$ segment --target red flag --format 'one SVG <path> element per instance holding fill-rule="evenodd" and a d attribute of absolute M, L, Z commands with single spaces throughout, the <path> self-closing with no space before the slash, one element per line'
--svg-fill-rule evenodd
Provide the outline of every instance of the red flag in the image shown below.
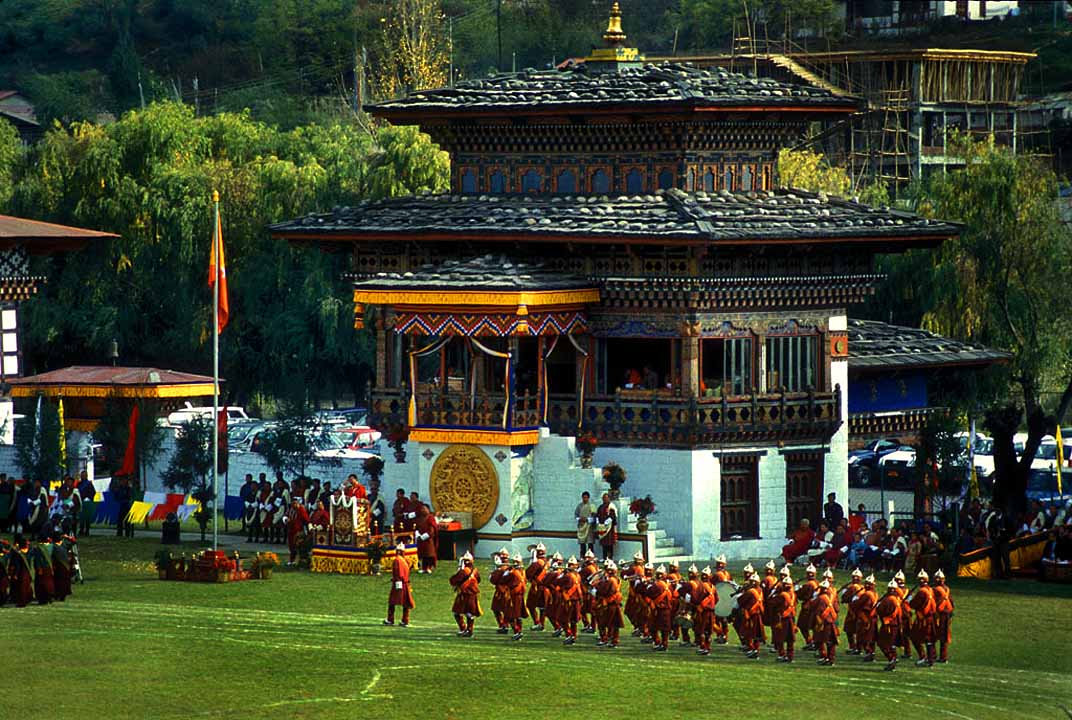
<path fill-rule="evenodd" d="M 125 451 L 122 465 L 117 472 L 117 476 L 130 476 L 135 474 L 135 457 L 136 427 L 139 416 L 138 406 L 134 405 L 129 421 L 128 441 Z"/>
<path fill-rule="evenodd" d="M 217 207 L 216 218 L 216 226 L 213 234 L 212 247 L 210 258 L 208 285 L 211 290 L 217 281 L 219 282 L 219 299 L 217 319 L 217 332 L 221 333 L 228 323 L 229 319 L 229 306 L 227 286 L 226 267 L 222 234 L 222 225 Z"/>
<path fill-rule="evenodd" d="M 226 474 L 229 460 L 228 453 L 228 416 L 226 407 L 221 407 L 218 414 L 217 425 L 218 463 L 217 470 L 218 474 Z"/>

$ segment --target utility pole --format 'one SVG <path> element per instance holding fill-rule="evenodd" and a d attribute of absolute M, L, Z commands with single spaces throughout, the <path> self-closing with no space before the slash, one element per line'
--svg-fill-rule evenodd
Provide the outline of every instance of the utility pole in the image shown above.
<path fill-rule="evenodd" d="M 502 0 L 497 0 L 496 9 L 497 46 L 498 47 L 497 56 L 497 70 L 502 73 L 502 46 L 501 23 L 501 12 Z"/>

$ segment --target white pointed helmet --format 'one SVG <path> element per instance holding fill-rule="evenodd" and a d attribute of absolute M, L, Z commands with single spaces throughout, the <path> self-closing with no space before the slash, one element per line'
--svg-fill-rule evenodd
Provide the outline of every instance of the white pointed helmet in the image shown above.
<path fill-rule="evenodd" d="M 473 562 L 473 555 L 468 550 L 467 552 L 463 554 L 462 558 L 463 562 Z"/>
<path fill-rule="evenodd" d="M 904 571 L 899 570 L 893 577 L 893 579 L 899 581 L 903 581 L 905 580 L 905 576 L 903 572 Z"/>
<path fill-rule="evenodd" d="M 522 556 L 520 554 L 516 554 L 515 556 L 514 554 L 513 560 L 516 564 L 520 564 L 524 561 L 523 560 Z"/>
<path fill-rule="evenodd" d="M 611 571 L 616 571 L 618 568 L 617 564 L 611 559 L 606 559 L 608 560 L 604 563 L 606 570 Z"/>
<path fill-rule="evenodd" d="M 644 557 L 643 553 L 638 551 L 638 552 L 634 553 L 633 560 L 635 561 L 639 561 L 643 562 L 644 561 Z"/>
<path fill-rule="evenodd" d="M 705 575 L 709 576 L 712 575 L 712 570 L 709 566 L 705 566 L 701 571 L 701 575 Z"/>
<path fill-rule="evenodd" d="M 865 584 L 867 584 L 874 585 L 876 581 L 875 577 L 873 574 L 869 574 L 864 580 Z"/>
<path fill-rule="evenodd" d="M 773 571 L 777 568 L 773 560 L 769 560 L 764 567 L 767 570 Z"/>
<path fill-rule="evenodd" d="M 938 569 L 935 573 L 934 577 L 936 578 L 934 579 L 940 579 L 944 580 L 945 576 L 944 572 L 940 569 Z"/>
<path fill-rule="evenodd" d="M 687 570 L 689 574 L 698 574 L 699 570 L 695 564 L 691 564 Z"/>
<path fill-rule="evenodd" d="M 749 563 L 743 568 L 743 572 L 747 575 L 748 575 L 755 572 L 754 568 L 751 563 Z"/>
<path fill-rule="evenodd" d="M 887 587 L 889 589 L 898 589 L 899 587 L 898 583 L 896 582 L 897 581 L 892 579 L 888 582 Z"/>
<path fill-rule="evenodd" d="M 816 567 L 812 564 L 810 564 L 805 568 L 805 572 L 810 575 L 814 575 L 817 571 Z"/>
<path fill-rule="evenodd" d="M 661 565 L 656 568 L 655 573 L 657 575 L 665 575 L 666 573 L 666 567 L 663 565 Z"/>
<path fill-rule="evenodd" d="M 851 577 L 856 578 L 862 578 L 863 576 L 862 572 L 859 568 L 855 568 L 851 573 Z"/>
<path fill-rule="evenodd" d="M 781 576 L 791 575 L 791 569 L 790 565 L 786 564 L 781 568 L 779 572 Z"/>
<path fill-rule="evenodd" d="M 584 555 L 585 560 L 586 559 L 593 559 L 596 557 L 594 553 L 591 549 L 587 549 Z"/>
<path fill-rule="evenodd" d="M 917 575 L 917 579 L 924 581 L 929 581 L 929 576 L 926 571 L 921 569 Z"/>
<path fill-rule="evenodd" d="M 831 587 L 829 581 L 824 579 L 819 585 L 819 587 L 826 589 L 830 588 Z"/>
<path fill-rule="evenodd" d="M 833 572 L 832 572 L 829 568 L 824 571 L 823 576 L 824 578 L 828 579 L 832 579 L 834 576 Z"/>
<path fill-rule="evenodd" d="M 719 554 L 716 558 L 715 560 L 716 564 L 720 564 L 725 565 L 727 562 L 726 556 L 723 554 Z"/>

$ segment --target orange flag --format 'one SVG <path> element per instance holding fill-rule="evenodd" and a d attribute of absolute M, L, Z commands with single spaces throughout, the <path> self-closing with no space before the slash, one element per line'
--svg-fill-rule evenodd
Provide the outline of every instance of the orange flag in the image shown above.
<path fill-rule="evenodd" d="M 211 290 L 217 281 L 219 282 L 219 300 L 217 318 L 217 333 L 221 333 L 228 323 L 229 319 L 229 305 L 227 287 L 226 267 L 222 234 L 222 225 L 218 208 L 218 194 L 214 194 L 214 198 L 216 202 L 216 220 L 213 237 L 210 259 L 208 285 Z"/>

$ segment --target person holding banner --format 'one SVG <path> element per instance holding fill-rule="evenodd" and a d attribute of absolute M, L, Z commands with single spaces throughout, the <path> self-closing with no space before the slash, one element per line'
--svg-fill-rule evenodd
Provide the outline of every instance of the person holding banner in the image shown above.
<path fill-rule="evenodd" d="M 400 627 L 409 627 L 410 619 L 410 611 L 415 607 L 415 603 L 410 584 L 409 574 L 410 568 L 404 556 L 406 548 L 405 544 L 400 542 L 396 548 L 396 555 L 392 567 L 392 583 L 388 601 L 387 618 L 383 621 L 384 625 L 391 626 L 395 625 L 395 607 L 399 605 L 402 609 Z"/>

